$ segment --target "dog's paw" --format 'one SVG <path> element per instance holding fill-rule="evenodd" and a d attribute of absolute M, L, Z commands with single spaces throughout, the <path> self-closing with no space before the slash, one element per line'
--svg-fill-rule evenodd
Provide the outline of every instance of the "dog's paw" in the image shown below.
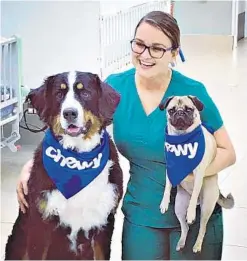
<path fill-rule="evenodd" d="M 165 195 L 164 196 L 160 205 L 160 210 L 163 215 L 168 209 L 170 201 L 170 197 Z"/>
<path fill-rule="evenodd" d="M 177 244 L 176 249 L 176 251 L 179 251 L 183 249 L 185 245 L 185 240 L 184 240 L 180 238 L 180 239 Z"/>
<path fill-rule="evenodd" d="M 202 244 L 200 242 L 196 242 L 193 248 L 193 252 L 196 253 L 200 253 L 201 251 Z"/>
<path fill-rule="evenodd" d="M 189 207 L 187 212 L 187 216 L 186 218 L 187 222 L 189 225 L 193 224 L 194 220 L 195 222 L 196 214 L 196 210 L 195 208 L 191 208 Z"/>

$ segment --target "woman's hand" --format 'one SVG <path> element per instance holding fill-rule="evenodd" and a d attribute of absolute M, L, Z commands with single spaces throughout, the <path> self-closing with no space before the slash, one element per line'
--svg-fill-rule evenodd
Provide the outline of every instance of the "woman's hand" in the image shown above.
<path fill-rule="evenodd" d="M 28 194 L 28 186 L 27 186 L 29 178 L 30 178 L 31 170 L 31 169 L 33 165 L 33 160 L 29 160 L 23 167 L 17 184 L 17 190 L 16 188 L 17 194 L 17 196 L 20 208 L 23 213 L 26 213 L 26 208 L 28 208 L 28 204 L 24 196 Z"/>

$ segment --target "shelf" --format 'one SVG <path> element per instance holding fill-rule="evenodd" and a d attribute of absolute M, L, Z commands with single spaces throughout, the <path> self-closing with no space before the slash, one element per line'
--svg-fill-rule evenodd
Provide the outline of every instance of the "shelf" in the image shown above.
<path fill-rule="evenodd" d="M 18 114 L 16 114 L 12 116 L 0 121 L 0 126 L 2 126 L 17 119 L 18 118 Z"/>
<path fill-rule="evenodd" d="M 14 104 L 18 102 L 18 99 L 17 98 L 13 98 L 11 99 L 10 99 L 6 101 L 0 103 L 0 109 L 2 109 L 10 105 Z"/>

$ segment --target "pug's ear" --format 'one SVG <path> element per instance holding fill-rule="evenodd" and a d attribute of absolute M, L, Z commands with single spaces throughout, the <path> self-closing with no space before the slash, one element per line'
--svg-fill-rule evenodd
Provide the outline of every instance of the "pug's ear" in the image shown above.
<path fill-rule="evenodd" d="M 195 96 L 189 95 L 188 97 L 193 103 L 198 110 L 198 111 L 202 111 L 204 107 L 204 104 Z"/>
<path fill-rule="evenodd" d="M 170 102 L 174 97 L 175 96 L 171 96 L 169 97 L 163 102 L 159 105 L 159 109 L 163 111 L 165 109 L 166 109 Z"/>
<path fill-rule="evenodd" d="M 113 119 L 113 115 L 120 101 L 120 94 L 116 91 L 108 84 L 104 82 L 101 81 L 98 76 L 98 82 L 100 86 L 101 90 L 101 96 L 99 99 L 99 113 L 100 115 L 103 119 L 106 125 L 110 125 L 111 124 Z"/>

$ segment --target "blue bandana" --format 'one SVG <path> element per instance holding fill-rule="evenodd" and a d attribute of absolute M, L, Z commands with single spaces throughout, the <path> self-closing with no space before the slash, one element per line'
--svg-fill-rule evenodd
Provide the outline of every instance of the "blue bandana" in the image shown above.
<path fill-rule="evenodd" d="M 104 130 L 103 136 L 99 145 L 92 151 L 79 153 L 68 149 L 64 149 L 59 142 L 53 135 L 49 128 L 46 132 L 43 142 L 43 161 L 44 167 L 46 171 L 49 176 L 53 181 L 58 189 L 64 196 L 67 199 L 73 196 L 88 185 L 90 183 L 99 175 L 104 168 L 109 158 L 109 138 L 108 133 Z"/>
<path fill-rule="evenodd" d="M 186 177 L 198 166 L 202 159 L 205 151 L 205 140 L 203 132 L 201 125 L 199 125 L 195 130 L 190 133 L 181 135 L 168 135 L 166 127 L 165 140 L 165 153 L 167 168 L 167 175 L 173 187 L 177 186 Z"/>

